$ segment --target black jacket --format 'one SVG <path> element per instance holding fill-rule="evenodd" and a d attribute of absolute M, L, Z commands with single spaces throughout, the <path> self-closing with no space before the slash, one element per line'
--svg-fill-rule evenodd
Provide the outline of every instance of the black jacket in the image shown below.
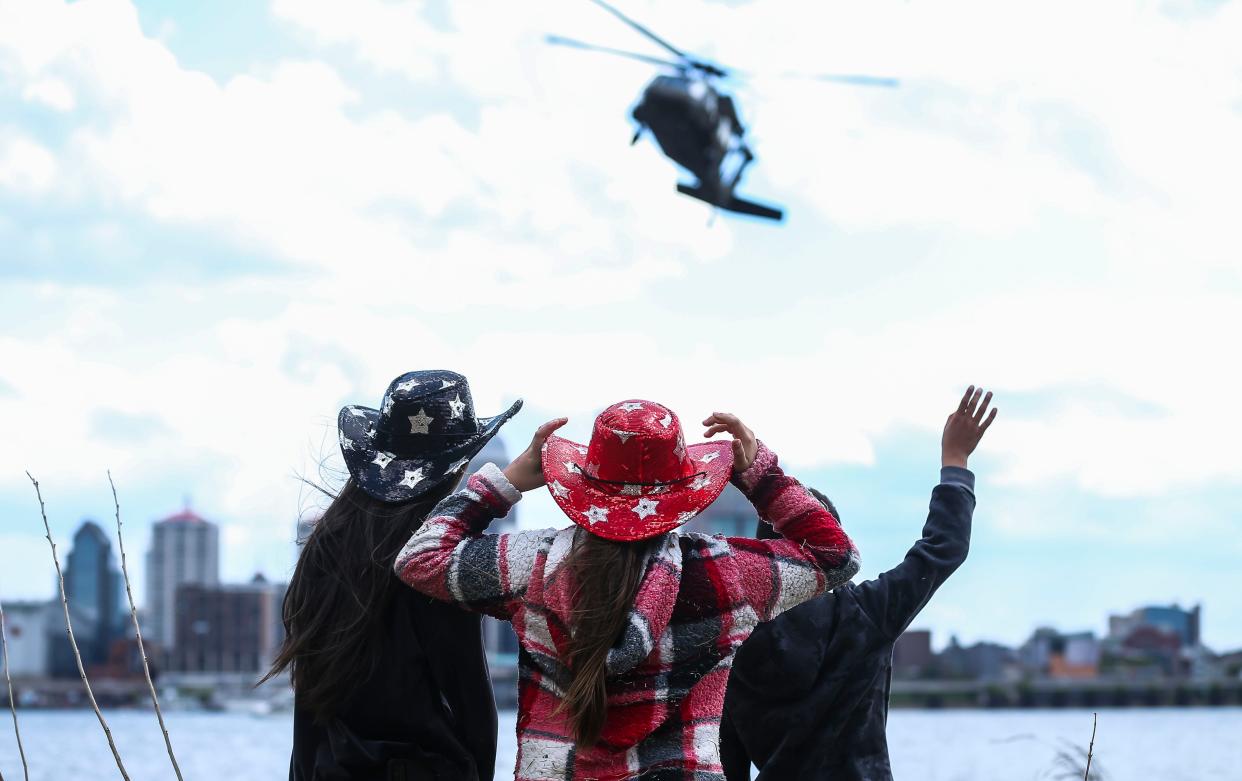
<path fill-rule="evenodd" d="M 964 469 L 943 468 L 940 483 L 933 491 L 922 538 L 910 549 L 902 563 L 872 580 L 841 586 L 826 595 L 802 604 L 758 628 L 737 653 L 728 685 L 721 728 L 722 756 L 728 780 L 749 779 L 751 761 L 760 769 L 759 780 L 810 779 L 880 781 L 891 779 L 886 733 L 893 644 L 967 555 L 974 502 L 973 474 Z"/>
<path fill-rule="evenodd" d="M 403 588 L 391 607 L 385 621 L 390 630 L 383 663 L 335 718 L 321 726 L 295 702 L 293 750 L 290 771 L 290 781 L 490 781 L 494 777 L 497 731 L 497 714 L 484 650 L 479 616 Z"/>

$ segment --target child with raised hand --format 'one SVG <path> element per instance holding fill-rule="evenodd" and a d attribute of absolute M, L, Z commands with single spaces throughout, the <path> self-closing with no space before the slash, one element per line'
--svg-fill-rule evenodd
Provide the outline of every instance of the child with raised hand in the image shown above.
<path fill-rule="evenodd" d="M 552 435 L 565 418 L 541 425 L 528 449 L 503 471 L 490 464 L 470 477 L 464 489 L 442 501 L 396 559 L 400 579 L 428 595 L 512 621 L 520 640 L 517 781 L 552 779 L 720 779 L 719 723 L 729 669 L 736 649 L 758 624 L 849 579 L 859 569 L 858 553 L 831 513 L 779 467 L 775 456 L 736 416 L 717 412 L 704 421 L 707 436 L 727 432 L 733 440 L 686 445 L 676 415 L 651 401 L 633 400 L 612 405 L 597 417 L 589 446 Z M 714 501 L 731 479 L 783 539 L 721 538 L 675 531 Z M 488 536 L 481 533 L 492 519 L 504 515 L 523 493 L 545 485 L 573 527 Z"/>
<path fill-rule="evenodd" d="M 720 742 L 728 781 L 750 780 L 752 763 L 759 769 L 758 779 L 824 779 L 862 781 L 885 781 L 892 778 L 886 736 L 893 644 L 947 579 L 967 557 L 975 499 L 974 478 L 966 463 L 997 414 L 987 411 L 993 395 L 971 385 L 946 423 L 942 434 L 940 483 L 932 490 L 930 509 L 921 536 L 898 566 L 862 583 L 842 585 L 830 593 L 809 601 L 760 627 L 737 653 L 728 687 Z M 825 506 L 836 516 L 832 502 L 816 492 Z M 758 536 L 769 537 L 770 531 L 760 522 Z"/>

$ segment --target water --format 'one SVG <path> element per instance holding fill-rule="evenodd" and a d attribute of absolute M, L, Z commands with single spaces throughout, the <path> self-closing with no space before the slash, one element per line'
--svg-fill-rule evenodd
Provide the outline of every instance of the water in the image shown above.
<path fill-rule="evenodd" d="M 1091 712 L 1078 710 L 1014 711 L 901 711 L 890 714 L 889 737 L 896 778 L 924 781 L 984 781 L 1055 779 L 1055 755 L 1063 739 L 1085 747 L 1091 733 Z M 1101 711 L 1095 753 L 1098 764 L 1112 781 L 1235 781 L 1242 778 L 1242 708 L 1204 709 L 1130 709 Z M 269 781 L 287 777 L 291 724 L 289 715 L 261 716 L 177 712 L 166 714 L 178 759 L 187 780 Z M 103 736 L 91 711 L 51 712 L 27 711 L 19 713 L 33 781 L 92 781 L 119 777 Z M 173 778 L 154 716 L 143 712 L 119 711 L 106 714 L 133 781 L 150 781 Z M 0 770 L 8 781 L 23 778 L 7 714 L 0 712 Z M 497 779 L 511 779 L 515 753 L 513 713 L 502 713 Z"/>

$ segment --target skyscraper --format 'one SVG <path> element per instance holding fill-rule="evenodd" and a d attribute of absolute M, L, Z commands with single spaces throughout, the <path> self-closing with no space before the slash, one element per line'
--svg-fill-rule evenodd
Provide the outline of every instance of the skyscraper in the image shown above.
<path fill-rule="evenodd" d="M 147 554 L 147 600 L 146 605 L 149 626 L 147 634 L 167 652 L 172 649 L 176 631 L 176 592 L 181 585 L 214 586 L 219 583 L 219 528 L 188 509 L 164 519 L 154 524 L 151 546 Z"/>
<path fill-rule="evenodd" d="M 754 537 L 759 516 L 750 501 L 733 485 L 729 483 L 716 501 L 683 527 L 683 531 L 731 536 Z"/>
<path fill-rule="evenodd" d="M 74 535 L 71 549 L 64 561 L 63 573 L 64 585 L 74 629 L 74 635 L 85 667 L 106 663 L 112 642 L 120 636 L 125 615 L 122 578 L 113 558 L 110 539 L 96 522 L 86 520 Z M 51 646 L 53 676 L 77 676 L 76 664 L 67 637 L 57 634 Z"/>

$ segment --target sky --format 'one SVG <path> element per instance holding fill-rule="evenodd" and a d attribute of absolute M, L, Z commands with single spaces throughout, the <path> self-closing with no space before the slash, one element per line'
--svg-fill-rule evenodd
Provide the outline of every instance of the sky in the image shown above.
<path fill-rule="evenodd" d="M 467 374 L 481 415 L 526 400 L 502 436 L 516 452 L 544 419 L 569 415 L 568 436 L 586 439 L 594 414 L 614 400 L 649 397 L 677 410 L 691 435 L 712 410 L 737 412 L 798 477 L 833 496 L 870 577 L 898 562 L 918 534 L 937 475 L 939 430 L 967 383 L 995 389 L 1000 415 L 973 459 L 979 499 L 970 558 L 918 620 L 936 640 L 1021 642 L 1036 625 L 1104 631 L 1107 615 L 1151 603 L 1204 604 L 1204 640 L 1218 651 L 1242 646 L 1239 513 L 1242 497 L 1242 374 L 1235 356 L 1242 315 L 1242 248 L 1236 218 L 1242 181 L 1242 1 L 838 3 L 617 0 L 622 8 L 680 46 L 749 74 L 730 83 L 759 158 L 742 191 L 788 209 L 784 225 L 720 215 L 673 192 L 679 173 L 648 141 L 631 147 L 628 111 L 653 71 L 641 64 L 544 45 L 550 32 L 659 55 L 659 51 L 586 0 L 439 2 L 3 0 L 0 4 L 0 420 L 0 599 L 49 598 L 55 578 L 26 469 L 41 481 L 54 534 L 63 547 L 84 517 L 113 522 L 106 470 L 118 481 L 131 562 L 146 549 L 151 522 L 189 505 L 222 526 L 224 577 L 288 576 L 296 519 L 320 506 L 297 477 L 337 479 L 335 414 L 344 403 L 377 405 L 390 379 L 413 368 L 449 368 Z M 901 79 L 897 90 L 828 85 L 788 73 L 868 73 Z M 546 494 L 529 494 L 519 509 L 524 527 L 565 524 Z"/>

